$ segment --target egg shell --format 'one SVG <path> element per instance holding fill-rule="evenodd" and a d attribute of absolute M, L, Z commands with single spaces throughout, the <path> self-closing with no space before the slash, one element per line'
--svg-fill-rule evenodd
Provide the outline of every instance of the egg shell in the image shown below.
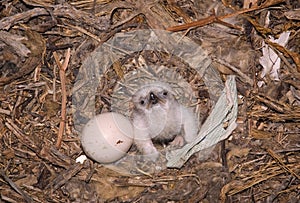
<path fill-rule="evenodd" d="M 82 132 L 81 137 L 81 142 L 83 149 L 87 156 L 100 163 L 111 163 L 116 161 L 125 156 L 131 146 L 133 142 L 133 128 L 130 120 L 126 117 L 120 114 L 112 112 L 97 115 L 88 122 L 85 126 Z"/>

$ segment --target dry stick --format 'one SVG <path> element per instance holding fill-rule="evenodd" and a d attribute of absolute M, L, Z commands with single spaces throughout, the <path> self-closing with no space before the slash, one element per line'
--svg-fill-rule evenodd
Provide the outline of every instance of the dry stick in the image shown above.
<path fill-rule="evenodd" d="M 267 151 L 276 161 L 277 162 L 279 163 L 280 167 L 281 167 L 285 170 L 291 174 L 299 180 L 300 180 L 300 176 L 298 175 L 285 164 L 283 162 L 279 156 L 272 150 L 271 149 L 267 149 Z"/>
<path fill-rule="evenodd" d="M 22 143 L 34 152 L 36 152 L 38 151 L 38 147 L 35 144 L 29 137 L 30 136 L 26 136 L 19 127 L 15 124 L 13 120 L 9 118 L 7 118 L 5 124 L 5 125 L 18 139 L 18 141 Z"/>
<path fill-rule="evenodd" d="M 61 173 L 53 180 L 52 180 L 50 184 L 46 186 L 46 189 L 51 188 L 52 192 L 63 186 L 63 185 L 73 177 L 79 172 L 81 171 L 81 170 L 84 166 L 84 164 L 77 163 L 72 165 L 68 168 L 68 169 Z"/>
<path fill-rule="evenodd" d="M 68 24 L 68 26 L 79 31 L 80 32 L 98 41 L 99 42 L 101 42 L 101 39 L 96 35 L 95 35 L 83 28 L 78 26 L 74 26 L 70 24 Z"/>
<path fill-rule="evenodd" d="M 285 172 L 283 170 L 279 170 L 281 171 L 270 172 L 262 175 L 256 179 L 254 178 L 256 177 L 249 177 L 250 180 L 250 178 L 254 180 L 252 180 L 247 183 L 240 186 L 238 186 L 231 190 L 227 193 L 230 196 L 232 196 L 239 193 L 256 185 L 267 180 L 279 175 Z"/>
<path fill-rule="evenodd" d="M 4 109 L 0 108 L 0 114 L 2 114 L 11 115 L 11 111 Z"/>
<path fill-rule="evenodd" d="M 223 65 L 227 67 L 238 74 L 241 78 L 245 80 L 245 82 L 252 86 L 254 85 L 254 81 L 240 70 L 240 69 L 237 68 L 224 60 L 216 58 L 215 57 L 214 61 L 218 62 L 218 63 Z"/>
<path fill-rule="evenodd" d="M 26 193 L 22 190 L 7 176 L 3 170 L 0 170 L 0 174 L 7 183 L 17 192 L 23 197 L 25 201 L 30 203 L 33 202 L 33 199 Z"/>
<path fill-rule="evenodd" d="M 255 96 L 255 99 L 260 102 L 263 103 L 269 108 L 280 113 L 287 113 L 292 111 L 291 107 L 288 105 L 284 103 L 271 98 L 267 96 L 264 96 L 259 94 Z"/>
<path fill-rule="evenodd" d="M 56 66 L 54 66 L 53 69 L 53 76 L 54 74 L 52 87 L 53 93 L 53 101 L 56 102 L 57 101 L 56 92 L 56 79 L 57 81 L 56 72 Z"/>
<path fill-rule="evenodd" d="M 66 111 L 67 98 L 66 87 L 65 72 L 67 68 L 69 62 L 70 56 L 70 49 L 69 47 L 67 51 L 65 54 L 65 59 L 63 64 L 60 63 L 58 56 L 56 52 L 53 52 L 53 55 L 57 64 L 59 68 L 59 72 L 61 84 L 62 99 L 61 112 L 61 119 L 59 128 L 58 137 L 56 144 L 56 148 L 60 148 L 63 136 L 64 128 L 65 130 Z"/>
<path fill-rule="evenodd" d="M 191 28 L 191 27 L 202 26 L 213 23 L 214 22 L 215 22 L 217 17 L 213 15 L 211 16 L 210 16 L 206 18 L 193 22 L 181 25 L 171 27 L 167 28 L 168 31 L 172 31 L 177 32 L 175 31 L 180 31 Z"/>
<path fill-rule="evenodd" d="M 276 4 L 279 3 L 283 2 L 283 0 L 280 0 L 265 4 L 264 5 L 252 7 L 252 8 L 240 10 L 226 15 L 221 16 L 217 16 L 214 14 L 210 16 L 200 20 L 189 23 L 184 24 L 167 28 L 168 31 L 179 31 L 187 29 L 193 27 L 198 27 L 207 25 L 215 22 L 219 23 L 224 19 L 229 18 L 242 14 L 252 11 L 265 8 Z"/>

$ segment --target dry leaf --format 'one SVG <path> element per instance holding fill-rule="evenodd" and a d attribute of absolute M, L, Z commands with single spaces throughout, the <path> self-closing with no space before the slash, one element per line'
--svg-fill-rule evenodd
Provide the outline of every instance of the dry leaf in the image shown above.
<path fill-rule="evenodd" d="M 281 60 L 274 50 L 268 46 L 264 41 L 263 43 L 263 47 L 262 49 L 263 55 L 259 60 L 260 64 L 263 66 L 263 70 L 261 74 L 261 77 L 264 78 L 265 76 L 270 74 L 271 79 L 279 81 L 279 76 L 278 74 L 280 67 Z M 287 43 L 289 38 L 290 32 L 283 32 L 278 39 L 274 39 L 271 35 L 270 37 L 270 41 L 278 44 L 282 46 L 285 46 Z"/>

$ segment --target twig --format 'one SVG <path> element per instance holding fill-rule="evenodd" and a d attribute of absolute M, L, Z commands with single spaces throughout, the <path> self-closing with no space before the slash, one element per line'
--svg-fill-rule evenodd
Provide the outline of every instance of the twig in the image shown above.
<path fill-rule="evenodd" d="M 33 199 L 27 194 L 23 191 L 8 177 L 3 170 L 0 170 L 0 173 L 3 178 L 15 191 L 21 195 L 22 195 L 22 196 L 26 202 L 33 202 Z"/>
<path fill-rule="evenodd" d="M 292 152 L 296 152 L 300 151 L 300 148 L 293 148 L 289 149 L 285 149 L 273 151 L 276 153 L 283 153 Z M 268 153 L 266 152 L 250 152 L 250 154 L 257 155 L 265 155 Z"/>
<path fill-rule="evenodd" d="M 11 111 L 4 109 L 0 108 L 0 114 L 4 114 L 9 115 L 11 114 Z"/>
<path fill-rule="evenodd" d="M 77 163 L 73 165 L 72 165 L 66 170 L 58 175 L 54 180 L 52 180 L 50 184 L 46 186 L 46 189 L 51 188 L 52 192 L 56 190 L 62 186 L 69 180 L 79 172 L 81 171 L 84 166 L 84 164 Z"/>
<path fill-rule="evenodd" d="M 52 84 L 53 96 L 53 101 L 56 102 L 57 101 L 56 92 L 56 82 L 57 78 L 56 73 L 56 66 L 54 66 L 53 69 L 53 75 L 54 75 Z"/>
<path fill-rule="evenodd" d="M 228 163 L 226 157 L 226 155 L 227 153 L 225 140 L 224 140 L 222 141 L 221 142 L 221 154 L 222 164 L 225 170 L 228 171 Z"/>
<path fill-rule="evenodd" d="M 61 84 L 62 101 L 61 110 L 61 119 L 59 128 L 58 137 L 56 144 L 56 148 L 60 148 L 63 136 L 64 128 L 65 130 L 66 111 L 67 96 L 66 89 L 66 82 L 65 77 L 66 79 L 65 72 L 66 70 L 69 62 L 70 56 L 70 49 L 69 47 L 67 51 L 65 54 L 65 59 L 63 64 L 60 63 L 58 56 L 56 52 L 53 52 L 53 55 L 57 64 L 59 68 L 59 72 Z"/>
<path fill-rule="evenodd" d="M 275 1 L 267 2 L 264 4 L 260 6 L 256 6 L 251 8 L 245 9 L 240 10 L 226 15 L 221 16 L 217 16 L 214 14 L 213 14 L 210 16 L 193 22 L 167 28 L 168 31 L 180 31 L 191 28 L 192 27 L 198 27 L 207 25 L 215 22 L 216 23 L 224 22 L 221 20 L 228 18 L 234 17 L 238 15 L 264 8 L 277 4 L 283 2 L 283 0 L 277 0 L 279 1 Z"/>
<path fill-rule="evenodd" d="M 182 25 L 174 26 L 167 28 L 168 31 L 172 31 L 177 32 L 175 31 L 180 31 L 194 27 L 198 27 L 210 24 L 216 21 L 217 17 L 214 15 L 212 15 L 208 17 L 194 22 L 188 23 Z"/>
<path fill-rule="evenodd" d="M 34 9 L 11 16 L 3 18 L 0 21 L 0 29 L 7 30 L 9 30 L 14 24 L 19 23 L 23 23 L 34 17 L 42 15 L 47 15 L 48 13 L 46 9 L 40 8 L 34 8 Z"/>
<path fill-rule="evenodd" d="M 89 26 L 96 29 L 97 30 L 102 31 L 108 29 L 109 25 L 109 20 L 104 17 L 101 17 L 95 18 L 86 12 L 78 10 L 71 6 L 66 4 L 62 5 L 61 4 L 57 5 L 51 6 L 53 14 L 56 17 L 60 17 L 70 19 L 76 22 L 87 24 Z M 35 8 L 28 11 L 17 14 L 12 16 L 6 17 L 0 20 L 0 30 L 8 30 L 13 26 L 16 24 L 24 23 L 35 17 L 40 16 L 50 15 L 50 14 L 47 9 L 43 8 Z M 39 5 L 35 5 L 33 6 L 37 6 Z"/>
<path fill-rule="evenodd" d="M 284 103 L 271 98 L 263 95 L 257 94 L 255 97 L 256 100 L 263 103 L 269 108 L 280 113 L 285 113 L 290 112 L 292 111 L 291 107 L 287 104 Z"/>
<path fill-rule="evenodd" d="M 278 164 L 279 162 L 280 167 L 281 167 L 285 170 L 291 174 L 299 180 L 300 180 L 300 176 L 298 175 L 285 164 L 283 162 L 279 156 L 272 150 L 271 149 L 267 149 L 268 153 L 275 159 Z"/>
<path fill-rule="evenodd" d="M 97 36 L 93 34 L 85 29 L 81 27 L 72 25 L 73 24 L 68 24 L 68 26 L 74 29 L 75 29 L 80 32 L 90 37 L 99 42 L 101 42 L 101 39 Z"/>
<path fill-rule="evenodd" d="M 30 149 L 35 152 L 39 151 L 38 150 L 38 148 L 32 140 L 22 132 L 22 130 L 16 125 L 12 119 L 7 118 L 5 124 L 5 126 L 19 139 L 17 140 L 21 142 L 25 145 Z"/>
<path fill-rule="evenodd" d="M 240 70 L 234 66 L 225 61 L 221 59 L 216 58 L 213 60 L 227 67 L 238 74 L 240 77 L 244 79 L 246 83 L 250 84 L 252 87 L 254 83 L 252 79 L 245 74 Z"/>

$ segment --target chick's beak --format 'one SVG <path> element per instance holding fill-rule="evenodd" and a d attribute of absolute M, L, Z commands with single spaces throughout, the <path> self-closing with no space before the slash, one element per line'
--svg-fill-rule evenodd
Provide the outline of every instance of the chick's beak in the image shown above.
<path fill-rule="evenodd" d="M 152 92 L 150 92 L 149 97 L 149 101 L 147 107 L 148 110 L 152 105 L 154 105 L 158 103 L 164 104 L 166 101 L 162 98 L 161 98 Z"/>

